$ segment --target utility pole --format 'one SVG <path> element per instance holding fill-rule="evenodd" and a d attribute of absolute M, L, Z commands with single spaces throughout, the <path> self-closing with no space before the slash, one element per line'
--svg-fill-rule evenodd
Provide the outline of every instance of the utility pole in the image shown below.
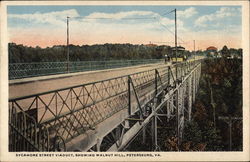
<path fill-rule="evenodd" d="M 178 73 L 177 66 L 177 16 L 176 9 L 174 9 L 175 15 L 175 55 L 176 61 L 175 59 L 176 65 L 176 87 L 177 85 L 177 71 Z M 179 134 L 179 112 L 178 114 L 179 110 L 179 106 L 177 102 L 176 107 L 176 121 L 177 127 L 176 125 L 177 129 L 177 140 L 178 150 L 180 145 Z M 179 96 L 178 92 L 177 95 L 177 101 L 179 97 Z"/>
<path fill-rule="evenodd" d="M 176 9 L 174 9 L 174 12 L 175 12 L 175 57 L 176 57 L 176 60 L 175 60 L 177 64 L 177 15 L 176 15 L 177 13 L 176 13 Z M 177 80 L 177 67 L 176 67 L 176 80 Z M 176 66 L 178 66 L 176 65 Z"/>
<path fill-rule="evenodd" d="M 69 18 L 67 15 L 67 71 L 69 74 Z"/>
<path fill-rule="evenodd" d="M 229 151 L 232 151 L 232 125 L 234 121 L 232 120 L 242 120 L 242 117 L 230 117 L 232 116 L 227 117 L 223 116 L 219 116 L 218 119 L 222 120 L 228 124 L 229 132 Z"/>

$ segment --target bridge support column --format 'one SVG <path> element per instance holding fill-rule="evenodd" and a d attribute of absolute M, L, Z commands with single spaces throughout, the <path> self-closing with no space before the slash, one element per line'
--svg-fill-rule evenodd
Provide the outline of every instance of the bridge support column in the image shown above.
<path fill-rule="evenodd" d="M 199 83 L 201 75 L 201 64 L 199 64 L 199 67 L 197 69 L 197 79 L 198 77 L 197 84 L 197 90 L 199 87 Z"/>
<path fill-rule="evenodd" d="M 195 94 L 197 93 L 198 85 L 198 68 L 196 68 L 195 73 L 195 91 L 196 89 Z"/>
<path fill-rule="evenodd" d="M 146 142 L 146 126 L 142 128 L 142 143 L 145 144 Z"/>
<path fill-rule="evenodd" d="M 196 87 L 196 82 L 195 77 L 196 79 L 195 72 L 193 72 L 192 77 L 192 87 L 193 93 L 192 94 L 193 98 L 192 96 L 193 100 L 194 103 L 195 101 Z"/>
<path fill-rule="evenodd" d="M 99 153 L 101 150 L 100 149 L 103 138 L 98 138 L 97 140 L 96 149 Z"/>
<path fill-rule="evenodd" d="M 173 104 L 175 103 L 173 103 L 174 99 L 172 95 L 169 100 L 169 108 L 171 113 L 170 114 L 170 115 L 174 113 L 174 108 Z"/>
<path fill-rule="evenodd" d="M 153 116 L 151 128 L 152 136 L 152 142 L 154 151 L 156 151 L 158 149 L 157 136 L 158 138 L 157 129 L 157 115 L 156 111 L 157 103 L 157 98 L 154 98 L 154 104 L 152 108 L 152 113 L 154 114 Z"/>
<path fill-rule="evenodd" d="M 191 75 L 188 79 L 188 120 L 191 121 L 192 106 L 192 79 Z"/>
<path fill-rule="evenodd" d="M 170 104 L 170 98 L 167 102 L 166 106 L 167 114 L 167 121 L 168 123 L 171 115 Z"/>
<path fill-rule="evenodd" d="M 119 127 L 118 126 L 115 130 L 115 138 L 118 142 L 118 146 L 120 144 L 121 136 L 121 128 Z"/>
<path fill-rule="evenodd" d="M 181 84 L 183 84 L 182 87 L 182 101 L 183 109 L 182 110 L 183 112 L 182 112 L 184 116 L 184 113 L 186 107 L 184 106 L 186 106 L 185 103 L 186 96 L 187 90 L 187 81 L 186 81 Z"/>
<path fill-rule="evenodd" d="M 199 64 L 197 70 L 197 91 L 199 87 L 199 83 L 201 74 L 201 64 Z"/>
<path fill-rule="evenodd" d="M 167 102 L 166 106 L 167 110 L 167 121 L 168 123 L 170 119 L 172 114 L 174 113 L 174 108 L 173 103 L 174 105 L 173 101 L 174 101 L 173 95 L 172 95 Z"/>
<path fill-rule="evenodd" d="M 177 93 L 177 124 L 178 122 L 177 127 L 177 132 L 178 144 L 178 148 L 180 145 L 182 140 L 184 125 L 184 109 L 183 100 L 184 100 L 183 96 L 184 98 L 183 93 L 184 95 L 183 90 L 183 85 L 182 85 L 178 88 Z"/>

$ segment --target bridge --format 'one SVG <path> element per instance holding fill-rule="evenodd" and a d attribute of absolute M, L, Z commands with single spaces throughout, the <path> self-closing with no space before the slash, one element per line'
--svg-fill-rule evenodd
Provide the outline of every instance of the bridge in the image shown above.
<path fill-rule="evenodd" d="M 158 150 L 157 137 L 157 126 L 160 118 L 167 118 L 167 121 L 174 120 L 176 129 L 176 136 L 179 144 L 183 137 L 183 129 L 186 120 L 191 120 L 192 113 L 192 105 L 195 100 L 195 95 L 198 89 L 201 70 L 201 63 L 202 59 L 197 59 L 171 65 L 164 64 L 153 69 L 133 73 L 107 79 L 98 78 L 100 81 L 92 81 L 87 83 L 64 87 L 60 87 L 60 81 L 58 81 L 59 88 L 51 90 L 47 87 L 47 91 L 34 92 L 33 94 L 24 94 L 23 90 L 16 95 L 10 96 L 9 101 L 9 151 L 123 151 L 135 137 L 142 131 L 144 140 L 146 135 L 145 130 L 149 126 L 154 146 L 154 150 Z M 18 84 L 13 81 L 13 85 Z M 35 82 L 34 80 L 29 82 Z"/>

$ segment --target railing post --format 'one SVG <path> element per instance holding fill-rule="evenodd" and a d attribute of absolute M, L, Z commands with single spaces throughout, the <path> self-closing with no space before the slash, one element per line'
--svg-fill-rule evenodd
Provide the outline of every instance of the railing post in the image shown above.
<path fill-rule="evenodd" d="M 176 117 L 176 128 L 177 140 L 177 145 L 179 150 L 179 102 L 178 104 L 179 97 L 179 93 L 177 89 L 176 91 L 176 100 L 175 98 L 176 102 L 175 101 L 176 105 L 176 115 L 175 113 Z"/>
<path fill-rule="evenodd" d="M 181 72 L 182 76 L 181 74 L 181 79 L 182 81 L 185 75 L 185 68 L 183 67 L 185 67 L 184 63 L 182 63 L 181 68 Z"/>
<path fill-rule="evenodd" d="M 176 86 L 177 88 L 177 84 L 178 80 L 177 82 L 178 74 L 177 64 L 175 64 L 176 68 L 176 80 L 175 78 L 176 82 Z"/>
<path fill-rule="evenodd" d="M 157 116 L 156 112 L 157 102 L 157 98 L 154 98 L 154 102 L 152 108 L 152 112 L 153 114 L 151 126 L 152 138 L 152 151 L 154 148 L 154 151 L 156 151 L 158 147 L 157 138 L 158 137 L 157 130 Z"/>
<path fill-rule="evenodd" d="M 128 76 L 128 84 L 127 82 L 128 86 L 128 114 L 131 115 L 131 84 L 130 86 L 131 82 L 131 78 L 132 77 Z"/>
<path fill-rule="evenodd" d="M 191 121 L 192 106 L 192 79 L 191 75 L 188 79 L 188 120 Z"/>
<path fill-rule="evenodd" d="M 158 85 L 157 80 L 157 76 L 158 72 L 156 68 L 155 70 L 155 97 L 157 95 L 158 91 L 157 90 L 158 86 L 157 83 Z"/>
<path fill-rule="evenodd" d="M 170 67 L 168 67 L 168 86 L 170 86 Z"/>
<path fill-rule="evenodd" d="M 158 145 L 157 139 L 158 137 L 157 128 L 157 116 L 156 112 L 157 102 L 157 98 L 154 98 L 154 107 L 153 105 L 154 113 L 154 135 L 155 149 L 156 152 Z"/>
<path fill-rule="evenodd" d="M 195 102 L 196 86 L 196 80 L 195 71 L 193 71 L 192 78 L 193 82 L 192 80 L 193 86 L 192 85 L 193 94 L 193 102 Z"/>

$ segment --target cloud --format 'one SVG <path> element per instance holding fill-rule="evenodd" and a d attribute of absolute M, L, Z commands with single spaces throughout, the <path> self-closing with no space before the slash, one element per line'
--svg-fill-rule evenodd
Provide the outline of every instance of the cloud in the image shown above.
<path fill-rule="evenodd" d="M 188 8 L 183 11 L 177 11 L 177 17 L 180 18 L 188 18 L 192 17 L 192 16 L 197 14 L 198 13 L 196 9 L 197 8 L 191 7 L 189 8 Z"/>
<path fill-rule="evenodd" d="M 238 8 L 221 7 L 219 10 L 214 13 L 206 15 L 204 15 L 198 18 L 195 22 L 195 26 L 200 27 L 207 27 L 208 25 L 208 24 L 212 23 L 216 23 L 216 21 L 219 21 L 225 18 L 237 16 L 241 15 L 238 13 L 242 11 Z"/>
<path fill-rule="evenodd" d="M 46 23 L 54 25 L 64 25 L 67 16 L 71 17 L 75 17 L 79 16 L 78 12 L 74 9 L 70 9 L 70 10 L 59 11 L 44 13 L 37 12 L 33 14 L 10 14 L 9 13 L 8 18 L 12 18 L 21 19 L 28 21 L 32 23 L 42 23 L 42 24 Z"/>
<path fill-rule="evenodd" d="M 111 24 L 116 24 L 114 25 L 123 24 L 138 25 L 142 25 L 145 27 L 143 28 L 148 27 L 153 28 L 153 27 L 157 28 L 161 26 L 160 24 L 167 25 L 165 26 L 174 25 L 174 21 L 175 20 L 164 17 L 163 18 L 160 14 L 150 11 L 127 11 L 127 12 L 107 13 L 97 12 L 89 14 L 91 15 L 85 16 L 82 20 L 84 21 L 97 23 L 101 23 L 106 24 L 106 23 Z M 177 20 L 181 22 L 179 23 L 182 24 L 184 23 L 179 20 Z M 154 26 L 151 25 L 154 24 Z"/>
<path fill-rule="evenodd" d="M 208 26 L 207 25 L 206 22 L 208 21 L 212 21 L 213 20 L 213 16 L 211 15 L 206 15 L 199 17 L 195 22 L 195 26 L 204 27 Z"/>
<path fill-rule="evenodd" d="M 131 26 L 138 25 L 140 25 L 137 27 L 152 29 L 156 29 L 163 28 L 163 26 L 167 27 L 174 26 L 174 19 L 170 19 L 166 17 L 164 17 L 157 13 L 150 11 L 128 11 L 128 12 L 108 13 L 106 13 L 96 12 L 84 17 L 82 20 L 87 22 L 100 23 L 104 23 L 102 24 L 108 23 L 113 25 L 124 24 L 130 24 Z M 179 19 L 177 20 L 178 26 L 182 27 L 184 24 L 182 20 Z M 183 13 L 187 13 L 186 9 Z"/>
<path fill-rule="evenodd" d="M 222 18 L 226 17 L 235 16 L 239 14 L 237 13 L 239 10 L 235 8 L 223 7 L 218 11 L 216 11 L 216 15 L 215 13 L 216 18 Z"/>
<path fill-rule="evenodd" d="M 154 18 L 159 16 L 159 14 L 149 11 L 130 11 L 126 12 L 111 13 L 107 13 L 95 12 L 85 17 L 87 19 L 115 19 L 132 18 L 136 16 L 140 18 Z"/>

